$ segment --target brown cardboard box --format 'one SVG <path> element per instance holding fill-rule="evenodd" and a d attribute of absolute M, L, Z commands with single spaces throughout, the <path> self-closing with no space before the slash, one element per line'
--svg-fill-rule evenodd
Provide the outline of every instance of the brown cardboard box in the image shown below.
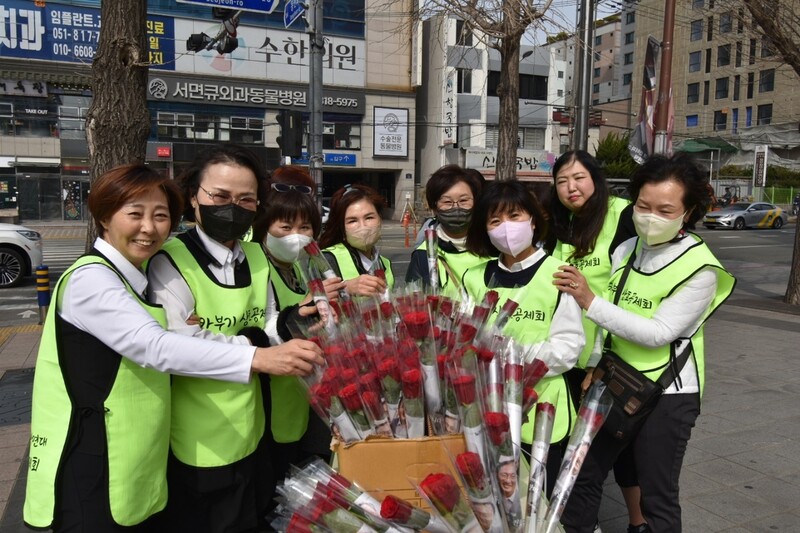
<path fill-rule="evenodd" d="M 389 493 L 415 504 L 425 506 L 408 479 L 406 468 L 410 465 L 425 463 L 438 463 L 451 472 L 455 479 L 459 479 L 446 450 L 454 457 L 466 451 L 463 434 L 409 439 L 374 438 L 347 446 L 340 443 L 334 447 L 338 462 L 338 471 L 345 477 L 357 483 L 365 490 L 377 496 L 382 493 Z"/>

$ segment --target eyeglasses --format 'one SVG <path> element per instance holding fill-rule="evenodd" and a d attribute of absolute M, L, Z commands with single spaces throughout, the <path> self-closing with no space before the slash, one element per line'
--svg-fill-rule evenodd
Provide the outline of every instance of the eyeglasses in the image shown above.
<path fill-rule="evenodd" d="M 271 188 L 276 191 L 283 193 L 292 191 L 296 191 L 305 194 L 309 195 L 313 194 L 313 190 L 311 187 L 304 185 L 296 185 L 281 183 L 272 183 Z"/>
<path fill-rule="evenodd" d="M 437 207 L 442 210 L 447 210 L 451 209 L 455 207 L 462 207 L 467 209 L 472 207 L 474 202 L 474 198 L 462 198 L 458 200 L 444 199 L 440 199 L 437 203 Z"/>
<path fill-rule="evenodd" d="M 228 192 L 221 192 L 213 193 L 198 185 L 199 189 L 206 193 L 208 197 L 213 203 L 214 205 L 221 206 L 232 204 L 237 205 L 245 209 L 251 210 L 255 210 L 259 204 L 259 200 L 252 196 L 242 196 L 235 200 Z"/>

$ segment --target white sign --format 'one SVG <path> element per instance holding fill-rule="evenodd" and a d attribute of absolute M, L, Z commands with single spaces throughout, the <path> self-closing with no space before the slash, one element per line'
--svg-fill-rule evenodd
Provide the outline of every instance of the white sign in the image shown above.
<path fill-rule="evenodd" d="M 553 153 L 542 150 L 525 150 L 519 149 L 517 152 L 517 171 L 536 171 L 545 174 L 550 174 L 556 157 Z M 466 167 L 479 170 L 487 170 L 495 168 L 496 158 L 496 149 L 482 149 L 468 148 L 466 151 Z"/>
<path fill-rule="evenodd" d="M 756 148 L 754 161 L 753 174 L 753 187 L 766 187 L 767 166 L 767 162 L 769 149 L 769 145 L 758 145 Z"/>
<path fill-rule="evenodd" d="M 409 109 L 395 108 L 374 107 L 373 148 L 373 155 L 377 156 L 400 157 L 408 157 L 409 119 Z"/>
<path fill-rule="evenodd" d="M 453 144 L 457 143 L 457 118 L 456 69 L 448 66 L 445 70 L 442 107 L 442 133 L 441 146 Z"/>

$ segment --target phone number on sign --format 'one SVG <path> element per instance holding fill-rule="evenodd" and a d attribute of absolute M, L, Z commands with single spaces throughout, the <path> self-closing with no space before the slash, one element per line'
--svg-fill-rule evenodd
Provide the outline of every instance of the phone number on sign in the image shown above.
<path fill-rule="evenodd" d="M 93 59 L 95 52 L 95 47 L 88 45 L 81 45 L 77 44 L 71 45 L 63 43 L 53 43 L 53 51 L 54 55 L 80 58 L 85 59 Z"/>
<path fill-rule="evenodd" d="M 329 106 L 344 107 L 358 107 L 358 100 L 351 98 L 343 98 L 323 97 L 323 105 Z"/>

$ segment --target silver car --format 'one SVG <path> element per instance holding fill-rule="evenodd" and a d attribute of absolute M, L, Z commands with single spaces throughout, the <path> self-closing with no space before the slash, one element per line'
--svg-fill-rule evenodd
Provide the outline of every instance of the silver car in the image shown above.
<path fill-rule="evenodd" d="M 25 276 L 32 275 L 34 271 L 42 262 L 42 242 L 40 233 L 20 225 L 0 223 L 0 288 L 17 286 Z"/>
<path fill-rule="evenodd" d="M 740 230 L 748 227 L 780 229 L 789 219 L 785 211 L 773 204 L 764 202 L 737 202 L 723 209 L 707 213 L 702 223 L 708 229 L 724 228 Z"/>

